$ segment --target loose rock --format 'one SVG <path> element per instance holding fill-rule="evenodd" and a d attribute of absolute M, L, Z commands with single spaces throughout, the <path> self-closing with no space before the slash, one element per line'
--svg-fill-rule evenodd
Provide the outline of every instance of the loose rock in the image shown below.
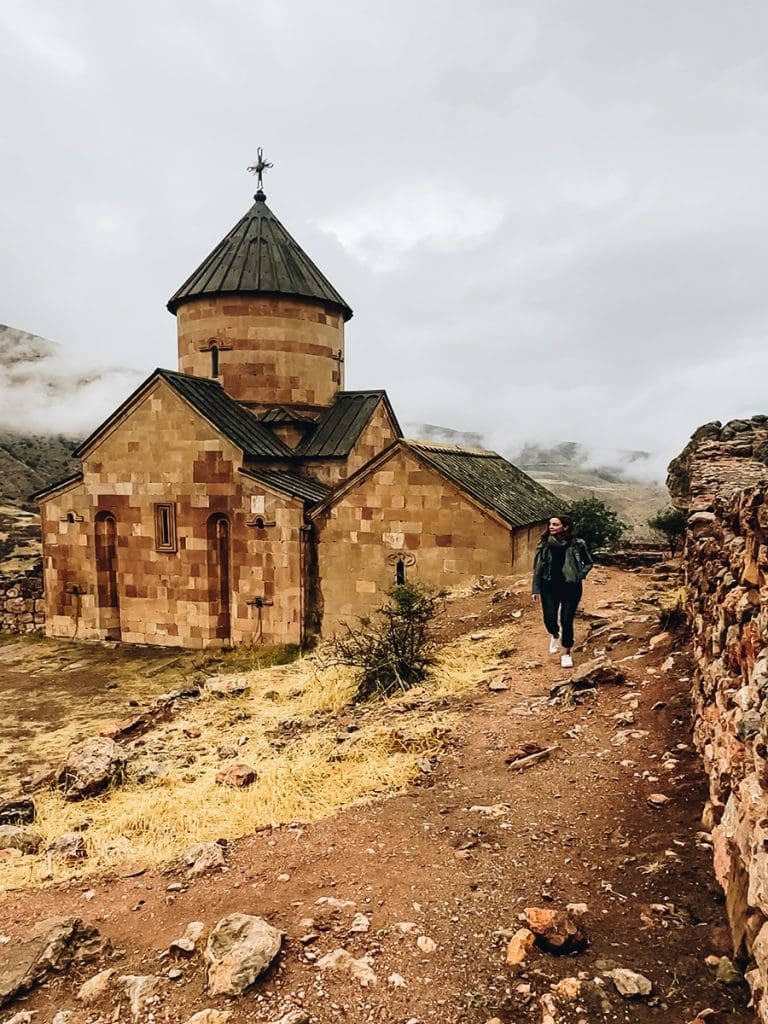
<path fill-rule="evenodd" d="M 90 1004 L 95 1002 L 102 998 L 109 990 L 111 986 L 113 978 L 117 972 L 114 968 L 109 968 L 98 973 L 83 984 L 78 991 L 77 998 L 86 1004 Z"/>
<path fill-rule="evenodd" d="M 87 849 L 85 839 L 80 833 L 70 832 L 61 835 L 48 844 L 46 851 L 52 857 L 69 862 L 74 862 L 87 857 Z"/>
<path fill-rule="evenodd" d="M 128 998 L 132 1015 L 135 1019 L 142 1014 L 148 1005 L 154 1002 L 155 996 L 160 985 L 160 979 L 155 976 L 123 975 L 117 978 Z"/>
<path fill-rule="evenodd" d="M 222 1011 L 215 1009 L 205 1009 L 195 1013 L 193 1016 L 187 1019 L 183 1024 L 227 1024 L 231 1017 L 231 1011 Z"/>
<path fill-rule="evenodd" d="M 338 948 L 319 959 L 317 965 L 318 969 L 346 973 L 363 987 L 375 986 L 377 982 L 377 977 L 371 968 L 369 960 L 365 957 L 356 960 L 352 955 L 342 948 Z"/>
<path fill-rule="evenodd" d="M 195 952 L 197 943 L 201 937 L 205 929 L 205 923 L 197 920 L 188 924 L 184 934 L 170 943 L 168 948 L 170 953 L 179 953 L 188 956 Z"/>
<path fill-rule="evenodd" d="M 522 928 L 517 931 L 510 940 L 507 946 L 506 953 L 506 964 L 510 966 L 515 966 L 525 961 L 528 953 L 535 941 L 535 936 L 533 932 L 527 928 Z"/>
<path fill-rule="evenodd" d="M 6 1005 L 19 995 L 26 993 L 42 981 L 50 971 L 62 970 L 71 963 L 80 945 L 98 934 L 96 929 L 86 926 L 78 917 L 45 919 L 33 928 L 29 938 L 25 942 L 5 948 L 0 966 L 0 1007 Z"/>
<path fill-rule="evenodd" d="M 653 989 L 652 982 L 643 975 L 626 968 L 617 968 L 607 973 L 607 977 L 611 979 L 618 993 L 623 997 L 628 999 L 645 997 L 651 994 Z"/>
<path fill-rule="evenodd" d="M 248 765 L 240 763 L 228 766 L 217 773 L 215 778 L 215 782 L 220 785 L 237 788 L 243 788 L 251 785 L 256 782 L 258 777 L 256 771 Z"/>
<path fill-rule="evenodd" d="M 125 750 L 111 739 L 101 736 L 83 741 L 71 748 L 64 765 L 57 777 L 57 786 L 64 790 L 66 800 L 79 800 L 97 794 L 112 784 L 117 784 L 123 780 L 128 756 Z"/>
<path fill-rule="evenodd" d="M 11 849 L 19 850 L 23 854 L 29 855 L 37 853 L 43 841 L 42 836 L 30 829 L 4 823 L 0 828 L 0 850 Z"/>
<path fill-rule="evenodd" d="M 196 843 L 187 849 L 180 855 L 180 861 L 189 868 L 186 872 L 187 877 L 194 877 L 225 864 L 224 850 L 220 844 L 213 842 Z"/>
<path fill-rule="evenodd" d="M 567 954 L 580 951 L 587 947 L 588 940 L 582 926 L 566 911 L 532 907 L 524 910 L 525 917 L 529 927 L 536 937 L 536 944 L 545 951 L 556 954 Z"/>
<path fill-rule="evenodd" d="M 267 969 L 279 953 L 283 934 L 261 918 L 238 913 L 233 913 L 221 919 L 210 934 L 206 945 L 205 958 L 208 963 L 207 986 L 210 995 L 240 995 Z"/>

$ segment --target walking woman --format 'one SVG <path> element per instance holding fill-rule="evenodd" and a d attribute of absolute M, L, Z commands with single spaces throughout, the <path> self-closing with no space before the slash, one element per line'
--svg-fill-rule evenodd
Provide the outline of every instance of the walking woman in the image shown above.
<path fill-rule="evenodd" d="M 573 645 L 573 624 L 574 616 L 582 596 L 582 582 L 593 566 L 592 558 L 584 541 L 574 535 L 573 520 L 569 515 L 551 516 L 537 547 L 534 557 L 532 591 L 534 601 L 540 596 L 545 627 L 551 635 L 549 650 L 551 654 L 558 654 L 562 645 L 561 668 L 573 668 L 571 652 Z"/>

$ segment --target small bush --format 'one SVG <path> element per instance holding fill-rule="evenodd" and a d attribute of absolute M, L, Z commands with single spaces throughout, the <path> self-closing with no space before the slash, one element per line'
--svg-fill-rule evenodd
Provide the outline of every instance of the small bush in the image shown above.
<path fill-rule="evenodd" d="M 671 553 L 673 557 L 685 536 L 687 517 L 684 511 L 670 507 L 659 510 L 647 520 L 647 524 L 655 533 L 663 535 Z"/>
<path fill-rule="evenodd" d="M 612 549 L 617 547 L 628 527 L 619 519 L 616 511 L 595 496 L 588 498 L 580 499 L 572 503 L 570 511 L 575 523 L 575 530 L 578 536 L 582 538 L 592 552 L 602 548 Z"/>
<path fill-rule="evenodd" d="M 359 701 L 404 691 L 424 681 L 435 661 L 436 644 L 432 630 L 433 621 L 439 610 L 444 594 L 413 583 L 406 583 L 388 591 L 389 603 L 378 609 L 371 617 L 361 618 L 357 629 L 345 625 L 346 633 L 330 642 L 331 659 L 334 664 L 354 667 L 359 670 L 355 700 Z"/>

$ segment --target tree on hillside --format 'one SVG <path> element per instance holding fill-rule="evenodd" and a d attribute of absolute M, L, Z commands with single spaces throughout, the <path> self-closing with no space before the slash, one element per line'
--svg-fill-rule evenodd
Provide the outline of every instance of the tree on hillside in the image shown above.
<path fill-rule="evenodd" d="M 686 513 L 676 508 L 668 507 L 659 510 L 651 517 L 647 521 L 648 526 L 658 534 L 663 535 L 670 550 L 670 554 L 674 556 L 678 548 L 683 542 L 686 526 Z"/>
<path fill-rule="evenodd" d="M 571 511 L 575 524 L 575 532 L 584 540 L 592 552 L 602 548 L 612 549 L 617 547 L 628 526 L 619 519 L 617 512 L 600 499 L 593 496 L 588 498 L 580 499 L 572 503 Z"/>

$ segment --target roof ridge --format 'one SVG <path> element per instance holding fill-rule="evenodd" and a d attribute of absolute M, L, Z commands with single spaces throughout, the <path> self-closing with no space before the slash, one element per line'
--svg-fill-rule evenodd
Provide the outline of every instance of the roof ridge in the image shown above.
<path fill-rule="evenodd" d="M 455 445 L 418 439 L 403 438 L 404 443 L 410 446 L 430 451 L 472 455 L 473 456 L 503 458 L 499 453 L 493 450 L 479 447 Z"/>

